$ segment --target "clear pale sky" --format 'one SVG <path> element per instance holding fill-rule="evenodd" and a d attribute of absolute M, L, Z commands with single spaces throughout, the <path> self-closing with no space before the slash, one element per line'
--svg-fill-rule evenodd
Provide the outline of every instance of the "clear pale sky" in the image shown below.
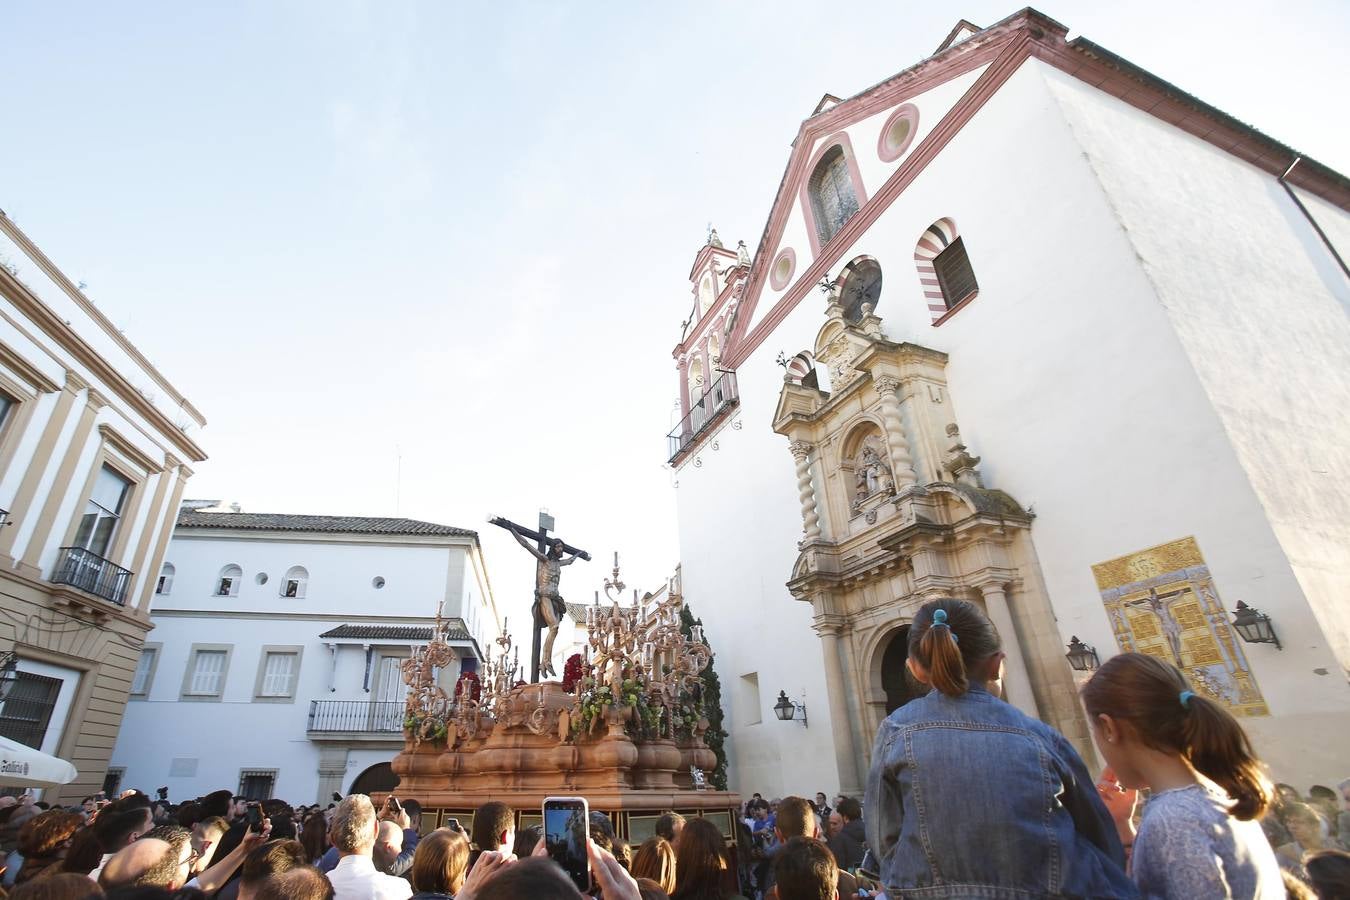
<path fill-rule="evenodd" d="M 532 587 L 532 561 L 484 517 L 493 512 L 533 525 L 539 506 L 550 508 L 564 537 L 597 557 L 566 570 L 562 587 L 569 600 L 591 597 L 619 549 L 629 585 L 654 589 L 678 560 L 674 490 L 663 460 L 677 390 L 671 350 L 691 303 L 686 273 L 711 221 L 727 243 L 756 246 L 798 125 L 825 91 L 847 97 L 929 55 L 961 15 L 986 26 L 1016 11 L 1016 2 L 710 3 L 191 2 L 126 3 L 11 0 L 0 5 L 0 44 L 5 60 L 0 117 L 0 205 L 104 310 L 209 419 L 199 438 L 211 457 L 189 484 L 189 496 L 239 501 L 246 511 L 411 516 L 480 530 L 501 611 L 522 623 Z M 1350 172 L 1350 132 L 1342 108 L 1349 83 L 1350 5 L 1342 0 L 1202 3 L 1047 0 L 1037 7 L 1087 37 L 1342 172 Z"/>

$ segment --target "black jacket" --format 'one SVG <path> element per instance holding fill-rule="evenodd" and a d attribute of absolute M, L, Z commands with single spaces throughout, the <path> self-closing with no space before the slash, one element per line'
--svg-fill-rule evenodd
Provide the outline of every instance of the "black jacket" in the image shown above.
<path fill-rule="evenodd" d="M 859 819 L 846 822 L 839 833 L 829 840 L 828 845 L 835 857 L 838 867 L 842 870 L 852 870 L 861 865 L 866 850 L 864 822 Z"/>

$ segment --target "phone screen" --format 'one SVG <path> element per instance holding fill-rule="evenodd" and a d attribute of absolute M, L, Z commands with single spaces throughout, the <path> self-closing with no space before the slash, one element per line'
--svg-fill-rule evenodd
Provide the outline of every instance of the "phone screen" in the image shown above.
<path fill-rule="evenodd" d="M 247 809 L 246 816 L 246 820 L 249 830 L 260 831 L 263 819 L 262 810 L 256 805 L 251 805 Z"/>
<path fill-rule="evenodd" d="M 578 797 L 550 797 L 545 800 L 543 808 L 544 837 L 550 858 L 560 865 L 580 890 L 587 891 L 591 888 L 587 852 L 587 842 L 589 835 L 589 811 L 586 799 Z"/>

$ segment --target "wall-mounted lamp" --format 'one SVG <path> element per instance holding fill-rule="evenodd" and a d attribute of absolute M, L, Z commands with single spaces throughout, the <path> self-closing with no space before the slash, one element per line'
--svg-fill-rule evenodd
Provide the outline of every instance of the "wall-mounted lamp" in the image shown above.
<path fill-rule="evenodd" d="M 778 700 L 774 707 L 775 712 L 779 720 L 785 721 L 792 720 L 796 717 L 796 712 L 800 709 L 801 715 L 800 720 L 804 727 L 808 727 L 806 706 L 788 698 L 785 691 L 781 691 Z"/>
<path fill-rule="evenodd" d="M 1072 636 L 1066 656 L 1073 670 L 1081 672 L 1093 671 L 1099 668 L 1100 662 L 1096 649 L 1081 642 L 1076 636 Z"/>
<path fill-rule="evenodd" d="M 0 654 L 0 704 L 6 699 L 17 680 L 17 654 L 12 650 Z"/>
<path fill-rule="evenodd" d="M 1245 642 L 1250 643 L 1273 643 L 1277 648 L 1282 650 L 1282 646 L 1274 630 L 1269 616 L 1239 600 L 1234 614 L 1233 625 Z"/>

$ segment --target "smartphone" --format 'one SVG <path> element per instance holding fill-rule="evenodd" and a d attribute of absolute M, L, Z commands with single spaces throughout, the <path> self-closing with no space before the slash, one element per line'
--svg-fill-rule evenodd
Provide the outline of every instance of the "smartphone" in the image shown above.
<path fill-rule="evenodd" d="M 388 801 L 390 810 L 396 815 L 400 814 L 402 811 L 401 805 L 396 797 L 390 794 Z"/>
<path fill-rule="evenodd" d="M 246 814 L 247 827 L 249 831 L 261 832 L 263 817 L 261 808 L 257 804 L 252 804 L 247 807 Z"/>
<path fill-rule="evenodd" d="M 587 845 L 589 834 L 589 809 L 587 801 L 581 797 L 547 797 L 542 808 L 544 827 L 543 839 L 546 843 L 549 856 L 562 867 L 577 888 L 583 892 L 589 892 L 592 888 L 588 862 Z"/>
<path fill-rule="evenodd" d="M 455 832 L 463 832 L 463 829 L 458 819 L 454 817 L 450 817 L 446 819 L 445 826 L 446 827 Z"/>

